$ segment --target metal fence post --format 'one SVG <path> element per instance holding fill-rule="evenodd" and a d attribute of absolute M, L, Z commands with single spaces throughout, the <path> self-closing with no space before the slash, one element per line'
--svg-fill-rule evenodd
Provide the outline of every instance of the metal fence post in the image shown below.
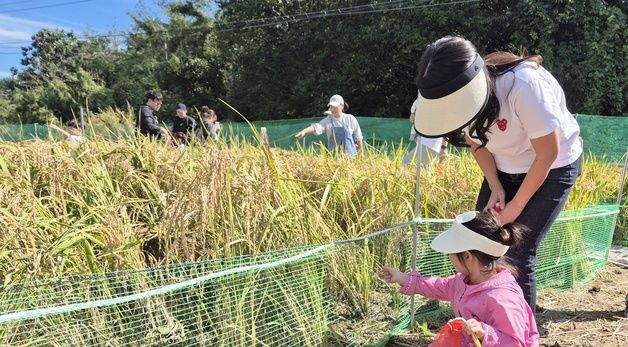
<path fill-rule="evenodd" d="M 420 192 L 422 153 L 422 136 L 417 136 L 415 155 L 416 165 L 416 183 L 415 198 L 414 215 L 415 219 L 420 217 Z M 416 271 L 416 264 L 417 260 L 416 257 L 418 249 L 418 222 L 415 222 L 413 232 L 412 255 L 412 261 L 411 268 L 413 272 Z M 415 313 L 416 309 L 415 304 L 415 295 L 411 296 L 410 309 L 410 328 L 413 328 L 415 324 Z"/>
<path fill-rule="evenodd" d="M 80 108 L 80 119 L 81 125 L 80 123 L 81 131 L 84 137 L 84 130 L 85 132 L 84 125 L 84 113 L 82 105 Z"/>
<path fill-rule="evenodd" d="M 620 185 L 618 191 L 617 199 L 616 204 L 621 207 L 621 202 L 623 193 L 623 189 L 625 184 L 626 172 L 628 168 L 628 150 L 627 150 L 624 155 L 624 164 L 622 174 L 620 181 Z"/>

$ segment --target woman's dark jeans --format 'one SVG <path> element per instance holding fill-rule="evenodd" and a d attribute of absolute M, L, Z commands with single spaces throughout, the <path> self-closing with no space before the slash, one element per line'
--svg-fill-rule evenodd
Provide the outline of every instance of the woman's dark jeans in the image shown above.
<path fill-rule="evenodd" d="M 518 245 L 511 247 L 506 254 L 518 272 L 517 281 L 523 291 L 524 296 L 534 313 L 536 313 L 536 279 L 534 271 L 536 264 L 536 254 L 540 243 L 544 238 L 557 217 L 566 204 L 569 193 L 577 178 L 581 173 L 582 156 L 572 164 L 563 167 L 550 170 L 546 179 L 529 201 L 522 212 L 515 221 L 525 225 L 530 229 L 530 233 L 526 235 Z M 508 174 L 497 170 L 498 177 L 505 191 L 506 202 L 512 200 L 527 174 Z M 476 203 L 476 210 L 480 211 L 485 208 L 491 193 L 486 179 L 484 179 Z"/>

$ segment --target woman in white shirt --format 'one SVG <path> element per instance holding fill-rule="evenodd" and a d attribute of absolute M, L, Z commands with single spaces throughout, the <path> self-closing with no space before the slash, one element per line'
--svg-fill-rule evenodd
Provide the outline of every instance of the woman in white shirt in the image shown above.
<path fill-rule="evenodd" d="M 495 52 L 482 59 L 472 43 L 460 37 L 449 36 L 440 39 L 428 46 L 420 60 L 417 81 L 420 99 L 415 120 L 415 126 L 419 134 L 428 137 L 446 136 L 453 139 L 463 136 L 485 177 L 476 204 L 476 209 L 493 209 L 502 224 L 518 221 L 532 230 L 517 247 L 511 247 L 507 255 L 514 261 L 519 273 L 518 281 L 532 310 L 536 309 L 536 285 L 534 273 L 537 248 L 564 206 L 570 191 L 580 173 L 581 167 L 582 145 L 579 139 L 579 127 L 575 119 L 567 109 L 564 92 L 555 78 L 541 66 L 542 56 L 521 57 L 505 52 Z"/>
<path fill-rule="evenodd" d="M 421 143 L 421 165 L 429 169 L 429 165 L 437 158 L 439 158 L 439 173 L 442 169 L 442 165 L 447 153 L 447 144 L 442 137 L 432 138 L 423 138 L 417 134 L 414 125 L 414 121 L 418 100 L 418 97 L 413 103 L 411 107 L 411 113 L 409 119 L 413 125 L 410 132 L 410 141 L 416 142 L 416 147 L 412 148 L 411 151 L 402 158 L 402 165 L 410 165 L 416 155 L 416 151 L 419 146 L 419 140 Z"/>
<path fill-rule="evenodd" d="M 301 138 L 310 133 L 314 133 L 318 136 L 325 132 L 328 138 L 327 147 L 330 151 L 341 149 L 345 151 L 350 158 L 354 158 L 358 150 L 362 150 L 362 142 L 363 136 L 357 120 L 353 115 L 344 113 L 348 109 L 348 105 L 340 95 L 333 95 L 328 104 L 329 110 L 325 112 L 328 116 L 320 121 L 300 131 L 296 135 L 297 138 Z"/>

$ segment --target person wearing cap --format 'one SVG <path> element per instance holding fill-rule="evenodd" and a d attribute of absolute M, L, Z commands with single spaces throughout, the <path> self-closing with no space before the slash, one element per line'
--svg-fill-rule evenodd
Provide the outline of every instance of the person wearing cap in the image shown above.
<path fill-rule="evenodd" d="M 306 135 L 312 133 L 319 135 L 326 133 L 328 138 L 327 144 L 327 148 L 331 151 L 339 149 L 343 149 L 351 159 L 357 155 L 357 151 L 362 149 L 362 142 L 363 136 L 358 121 L 353 115 L 344 113 L 348 108 L 348 105 L 340 95 L 333 95 L 328 104 L 329 110 L 325 112 L 328 116 L 319 122 L 308 127 L 300 131 L 296 134 L 296 138 L 302 138 Z"/>
<path fill-rule="evenodd" d="M 189 135 L 194 133 L 197 127 L 196 122 L 193 118 L 187 115 L 187 109 L 186 105 L 182 103 L 178 103 L 176 109 L 176 115 L 173 120 L 172 134 L 177 144 L 180 145 L 188 144 L 191 139 Z"/>
<path fill-rule="evenodd" d="M 431 137 L 446 136 L 455 143 L 466 142 L 483 173 L 484 179 L 476 201 L 476 209 L 492 209 L 498 212 L 498 220 L 504 224 L 516 221 L 527 226 L 531 231 L 524 241 L 509 251 L 508 256 L 514 260 L 519 272 L 518 281 L 531 308 L 536 311 L 536 280 L 534 272 L 538 247 L 567 201 L 570 191 L 581 171 L 582 144 L 579 138 L 579 126 L 567 108 L 564 91 L 555 78 L 541 66 L 543 57 L 536 55 L 523 57 L 507 52 L 494 52 L 482 58 L 472 43 L 462 37 L 446 36 L 429 45 L 420 59 L 417 80 L 419 95 L 415 127 L 420 136 Z"/>
<path fill-rule="evenodd" d="M 161 108 L 163 97 L 161 93 L 150 89 L 145 96 L 145 105 L 141 106 L 136 121 L 136 126 L 139 130 L 140 134 L 155 138 L 161 138 L 169 140 L 168 132 L 165 128 L 160 126 L 158 119 L 155 113 Z"/>
<path fill-rule="evenodd" d="M 522 290 L 515 280 L 516 270 L 503 257 L 510 247 L 520 242 L 527 228 L 521 224 L 513 223 L 503 225 L 497 220 L 492 211 L 477 212 L 473 211 L 457 216 L 451 227 L 433 240 L 430 246 L 436 251 L 447 254 L 456 271 L 454 275 L 445 278 L 420 276 L 417 272 L 404 273 L 392 267 L 384 266 L 381 271 L 381 276 L 386 282 L 401 284 L 400 293 L 407 295 L 419 294 L 431 299 L 451 302 L 454 315 L 465 320 L 464 329 L 467 334 L 463 335 L 463 346 L 474 346 L 471 334 L 475 335 L 484 347 L 499 346 L 539 346 L 539 337 L 534 314 L 524 298 Z"/>

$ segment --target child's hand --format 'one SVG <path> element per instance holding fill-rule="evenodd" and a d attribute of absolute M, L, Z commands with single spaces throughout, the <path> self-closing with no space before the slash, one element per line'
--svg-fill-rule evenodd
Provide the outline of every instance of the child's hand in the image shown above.
<path fill-rule="evenodd" d="M 474 334 L 479 340 L 482 340 L 484 336 L 485 332 L 483 328 L 481 323 L 474 319 L 469 319 L 467 320 L 466 320 L 463 326 L 464 330 L 470 335 Z"/>
<path fill-rule="evenodd" d="M 394 268 L 385 266 L 381 269 L 380 277 L 385 281 L 388 283 L 397 283 L 401 285 L 405 284 L 408 275 Z"/>

